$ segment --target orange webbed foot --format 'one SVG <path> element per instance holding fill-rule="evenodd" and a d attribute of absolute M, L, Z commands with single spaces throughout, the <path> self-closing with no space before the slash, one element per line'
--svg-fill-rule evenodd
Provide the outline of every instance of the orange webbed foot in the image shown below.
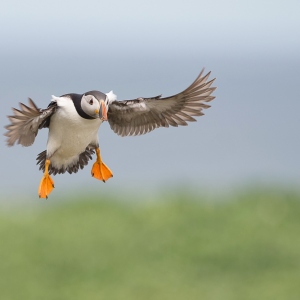
<path fill-rule="evenodd" d="M 39 187 L 38 192 L 40 198 L 48 198 L 49 193 L 50 194 L 54 187 L 54 182 L 49 174 L 44 174 L 42 179 L 41 180 Z"/>
<path fill-rule="evenodd" d="M 96 150 L 97 159 L 92 168 L 91 173 L 93 177 L 104 182 L 108 180 L 109 178 L 113 177 L 112 171 L 107 167 L 105 163 L 103 163 L 100 154 L 100 150 L 98 147 Z"/>
<path fill-rule="evenodd" d="M 45 165 L 45 171 L 40 183 L 38 191 L 39 198 L 48 198 L 49 193 L 50 194 L 54 187 L 54 182 L 51 177 L 48 173 L 48 169 L 50 164 L 50 160 L 46 160 Z"/>
<path fill-rule="evenodd" d="M 96 161 L 93 166 L 91 172 L 92 176 L 97 179 L 101 180 L 104 182 L 108 180 L 109 178 L 113 177 L 113 175 L 110 169 L 102 162 L 100 162 Z"/>

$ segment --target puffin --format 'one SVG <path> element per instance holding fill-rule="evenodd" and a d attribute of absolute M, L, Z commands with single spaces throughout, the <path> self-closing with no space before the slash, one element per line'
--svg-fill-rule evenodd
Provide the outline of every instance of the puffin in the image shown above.
<path fill-rule="evenodd" d="M 44 172 L 38 188 L 38 197 L 47 199 L 54 187 L 54 182 L 51 175 L 62 174 L 66 172 L 71 174 L 77 172 L 85 167 L 96 153 L 96 159 L 91 170 L 91 176 L 104 182 L 113 177 L 113 173 L 103 161 L 101 156 L 98 135 L 98 131 L 102 123 L 107 121 L 114 133 L 122 137 L 141 135 L 148 133 L 159 127 L 180 126 L 186 126 L 188 122 L 196 121 L 194 117 L 204 115 L 203 110 L 211 107 L 207 103 L 216 97 L 211 95 L 216 88 L 211 86 L 215 79 L 209 80 L 210 72 L 205 75 L 203 68 L 195 81 L 183 91 L 175 95 L 164 98 L 160 95 L 148 98 L 140 97 L 135 99 L 118 101 L 113 91 L 106 93 L 94 90 L 81 94 L 71 93 L 62 95 L 58 97 L 53 96 L 47 108 L 43 109 L 38 107 L 30 97 L 27 105 L 20 103 L 20 109 L 12 108 L 14 114 L 7 117 L 11 123 L 5 127 L 8 146 L 12 146 L 16 143 L 26 147 L 31 146 L 34 142 L 39 130 L 48 127 L 48 138 L 46 150 L 37 155 L 37 165 Z"/>

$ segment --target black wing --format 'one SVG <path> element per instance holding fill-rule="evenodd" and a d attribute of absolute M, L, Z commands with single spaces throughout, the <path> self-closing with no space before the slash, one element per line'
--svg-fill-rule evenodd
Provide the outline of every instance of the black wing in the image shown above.
<path fill-rule="evenodd" d="M 210 72 L 204 76 L 202 76 L 204 69 L 203 69 L 195 81 L 187 89 L 180 93 L 170 97 L 162 98 L 158 96 L 150 98 L 138 98 L 134 100 L 114 101 L 109 105 L 108 114 L 108 121 L 112 130 L 117 134 L 121 136 L 139 135 L 147 133 L 157 128 L 182 125 L 187 125 L 186 121 L 196 121 L 192 116 L 199 116 L 203 115 L 202 109 L 211 107 L 206 103 L 216 98 L 210 94 L 217 88 L 211 86 L 215 79 L 208 81 L 208 79 Z"/>
<path fill-rule="evenodd" d="M 28 106 L 20 102 L 20 110 L 12 108 L 14 115 L 8 117 L 11 123 L 4 127 L 8 130 L 4 135 L 8 137 L 7 142 L 7 146 L 13 146 L 16 142 L 24 146 L 28 146 L 32 145 L 38 132 L 38 130 L 49 126 L 50 118 L 57 109 L 57 103 L 53 101 L 49 104 L 48 108 L 44 109 L 39 109 L 33 101 L 33 100 L 29 98 L 29 106 Z"/>

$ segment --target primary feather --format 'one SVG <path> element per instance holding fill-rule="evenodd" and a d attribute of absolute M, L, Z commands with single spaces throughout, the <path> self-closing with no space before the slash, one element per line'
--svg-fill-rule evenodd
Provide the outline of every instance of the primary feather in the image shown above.
<path fill-rule="evenodd" d="M 29 146 L 33 144 L 39 129 L 47 126 L 44 122 L 55 112 L 56 108 L 55 103 L 49 105 L 49 107 L 45 109 L 39 109 L 33 101 L 33 100 L 29 98 L 29 104 L 28 106 L 20 102 L 20 110 L 13 108 L 14 115 L 8 117 L 11 122 L 12 123 L 4 127 L 8 130 L 4 135 L 8 137 L 7 142 L 7 146 L 13 146 L 16 142 L 24 146 Z"/>

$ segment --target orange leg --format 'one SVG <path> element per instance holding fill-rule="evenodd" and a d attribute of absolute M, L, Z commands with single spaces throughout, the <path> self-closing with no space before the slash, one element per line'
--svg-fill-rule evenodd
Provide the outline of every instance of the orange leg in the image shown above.
<path fill-rule="evenodd" d="M 104 182 L 110 178 L 114 176 L 113 175 L 110 169 L 103 163 L 100 153 L 100 149 L 98 148 L 96 148 L 96 152 L 97 158 L 96 162 L 94 163 L 91 171 L 92 176 L 96 178 L 97 179 L 101 180 Z"/>
<path fill-rule="evenodd" d="M 46 159 L 45 164 L 45 171 L 40 183 L 38 191 L 38 194 L 40 198 L 48 198 L 49 193 L 50 194 L 54 187 L 54 182 L 48 173 L 48 169 L 50 164 L 50 160 Z"/>

